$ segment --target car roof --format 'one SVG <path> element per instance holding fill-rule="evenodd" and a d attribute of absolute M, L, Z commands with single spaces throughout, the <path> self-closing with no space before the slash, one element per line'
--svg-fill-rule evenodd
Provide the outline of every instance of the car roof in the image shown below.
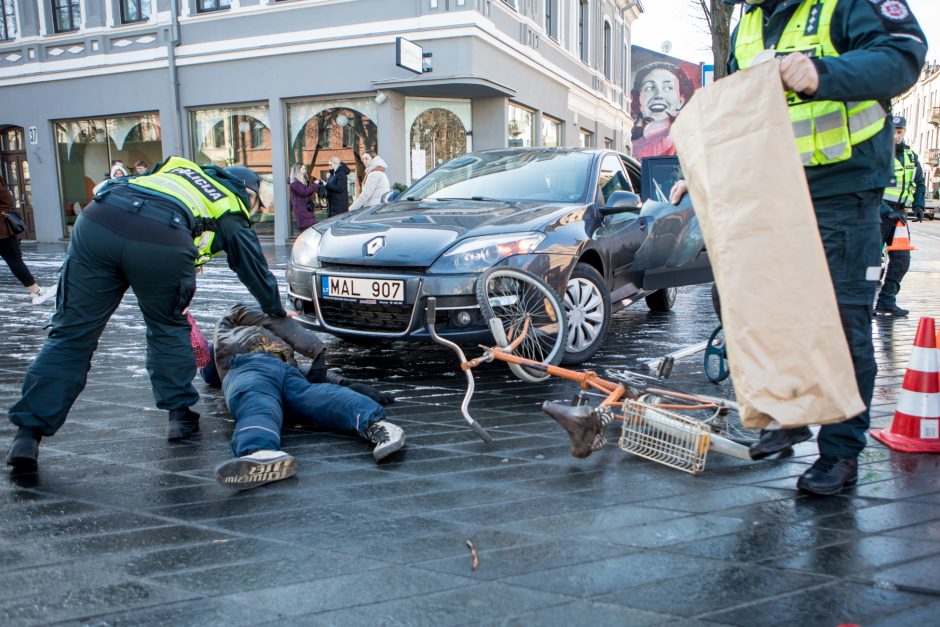
<path fill-rule="evenodd" d="M 515 147 L 511 148 L 507 147 L 474 151 L 470 154 L 503 153 L 514 154 L 537 153 L 581 153 L 597 155 L 602 154 L 612 153 L 626 159 L 631 162 L 638 168 L 640 167 L 639 162 L 631 156 L 612 149 L 588 147 Z"/>

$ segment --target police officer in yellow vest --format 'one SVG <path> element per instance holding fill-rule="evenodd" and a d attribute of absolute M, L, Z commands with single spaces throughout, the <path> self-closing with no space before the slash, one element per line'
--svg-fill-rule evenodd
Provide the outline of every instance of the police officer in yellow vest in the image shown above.
<path fill-rule="evenodd" d="M 732 37 L 729 72 L 745 69 L 765 56 L 781 56 L 780 69 L 798 148 L 808 181 L 861 397 L 870 406 L 876 370 L 871 334 L 871 308 L 879 275 L 881 241 L 878 215 L 883 191 L 892 175 L 891 128 L 886 119 L 891 98 L 903 92 L 915 82 L 924 63 L 927 48 L 925 36 L 904 0 L 723 0 L 732 4 L 744 1 L 747 5 Z M 797 481 L 801 490 L 819 494 L 834 494 L 857 482 L 857 457 L 865 445 L 869 418 L 868 412 L 840 424 L 823 426 L 818 434 L 819 458 Z M 813 436 L 808 428 L 764 432 L 750 450 L 754 460 L 783 451 Z M 687 188 L 684 182 L 675 186 L 672 197 L 676 201 Z M 786 211 L 784 206 L 768 209 L 768 220 L 773 220 L 773 211 Z"/>
<path fill-rule="evenodd" d="M 55 435 L 84 386 L 98 339 L 128 288 L 133 288 L 147 327 L 147 366 L 157 407 L 169 411 L 168 441 L 180 440 L 197 432 L 199 415 L 190 409 L 200 398 L 192 383 L 196 368 L 185 312 L 196 290 L 196 268 L 224 250 L 230 267 L 257 300 L 266 314 L 285 316 L 276 280 L 269 270 L 248 214 L 259 205 L 259 176 L 246 167 L 201 166 L 173 156 L 147 174 L 110 181 L 86 208 L 74 226 L 58 287 L 57 307 L 47 340 L 26 373 L 21 397 L 9 411 L 10 420 L 19 427 L 7 457 L 7 463 L 20 471 L 36 469 L 40 437 Z"/>
<path fill-rule="evenodd" d="M 906 223 L 907 208 L 912 207 L 915 214 L 914 221 L 922 220 L 925 205 L 926 187 L 924 176 L 918 157 L 904 142 L 906 119 L 896 115 L 892 120 L 895 135 L 894 172 L 894 184 L 885 189 L 881 213 L 882 238 L 886 245 L 891 246 L 898 221 Z M 902 280 L 910 266 L 911 254 L 909 250 L 890 250 L 888 254 L 889 260 L 882 287 L 878 295 L 875 308 L 876 314 L 894 317 L 906 317 L 910 311 L 897 306 L 896 297 L 900 290 Z"/>

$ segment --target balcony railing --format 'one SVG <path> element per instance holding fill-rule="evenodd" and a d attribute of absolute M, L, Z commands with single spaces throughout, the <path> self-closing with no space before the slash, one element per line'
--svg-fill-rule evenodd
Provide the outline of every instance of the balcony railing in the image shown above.
<path fill-rule="evenodd" d="M 930 114 L 929 123 L 935 125 L 940 125 L 940 107 L 933 107 Z"/>
<path fill-rule="evenodd" d="M 927 156 L 927 163 L 934 166 L 940 165 L 940 149 L 936 148 L 928 149 Z"/>

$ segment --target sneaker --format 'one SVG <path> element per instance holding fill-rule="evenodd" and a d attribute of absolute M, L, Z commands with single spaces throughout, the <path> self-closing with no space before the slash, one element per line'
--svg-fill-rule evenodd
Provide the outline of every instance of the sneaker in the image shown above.
<path fill-rule="evenodd" d="M 282 451 L 266 450 L 261 450 L 250 454 L 224 462 L 215 469 L 216 478 L 219 483 L 226 487 L 237 490 L 246 490 L 276 481 L 288 478 L 296 474 L 297 468 L 296 458 Z"/>
<path fill-rule="evenodd" d="M 40 287 L 37 292 L 31 294 L 31 305 L 37 305 L 42 304 L 55 296 L 55 292 L 53 289 L 46 287 Z"/>
<path fill-rule="evenodd" d="M 396 425 L 386 421 L 380 421 L 370 424 L 366 432 L 367 438 L 376 445 L 373 451 L 373 456 L 376 461 L 380 461 L 389 455 L 401 449 L 405 442 L 405 435 L 402 429 Z"/>

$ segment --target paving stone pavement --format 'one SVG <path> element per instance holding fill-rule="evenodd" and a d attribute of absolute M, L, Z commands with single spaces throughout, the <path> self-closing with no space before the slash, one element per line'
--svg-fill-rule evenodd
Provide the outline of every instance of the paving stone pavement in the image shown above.
<path fill-rule="evenodd" d="M 199 383 L 202 436 L 183 443 L 165 443 L 166 413 L 155 409 L 144 365 L 144 324 L 129 293 L 102 337 L 86 387 L 61 432 L 43 441 L 39 475 L 14 477 L 0 471 L 0 622 L 5 624 L 342 625 L 830 625 L 936 625 L 940 606 L 940 456 L 897 454 L 875 442 L 863 453 L 859 487 L 845 495 L 821 499 L 798 494 L 794 481 L 814 459 L 815 444 L 800 444 L 792 457 L 747 463 L 713 454 L 704 473 L 694 477 L 627 455 L 613 445 L 583 461 L 570 457 L 566 435 L 537 408 L 542 399 L 570 399 L 574 387 L 562 382 L 524 384 L 497 363 L 480 367 L 472 413 L 495 438 L 486 446 L 463 425 L 459 410 L 464 385 L 450 353 L 436 347 L 395 344 L 367 348 L 328 338 L 331 363 L 399 397 L 387 414 L 409 434 L 405 451 L 377 465 L 367 444 L 354 437 L 291 429 L 282 443 L 300 462 L 296 478 L 236 494 L 216 484 L 211 468 L 229 457 L 232 423 L 219 392 Z M 599 371 L 615 366 L 637 367 L 637 360 L 705 339 L 716 324 L 706 287 L 684 288 L 672 314 L 653 314 L 642 304 L 616 314 L 608 344 L 588 366 Z M 940 314 L 940 268 L 927 259 L 906 278 L 900 302 L 914 311 L 909 319 L 874 322 L 879 371 L 873 412 L 875 426 L 889 425 L 919 316 Z M 52 306 L 31 307 L 10 273 L 0 270 L 0 403 L 5 411 L 17 398 L 25 369 L 41 345 Z M 202 275 L 192 312 L 205 330 L 230 303 L 251 297 L 219 260 Z M 25 259 L 43 283 L 53 282 L 65 246 L 25 244 Z M 707 383 L 699 358 L 677 362 L 671 381 L 696 390 L 730 396 L 732 386 Z M 287 247 L 267 247 L 274 274 L 283 278 Z M 479 569 L 472 571 L 468 538 L 479 548 Z M 940 223 L 916 227 L 940 241 Z M 15 430 L 4 420 L 0 426 L 3 447 Z"/>

